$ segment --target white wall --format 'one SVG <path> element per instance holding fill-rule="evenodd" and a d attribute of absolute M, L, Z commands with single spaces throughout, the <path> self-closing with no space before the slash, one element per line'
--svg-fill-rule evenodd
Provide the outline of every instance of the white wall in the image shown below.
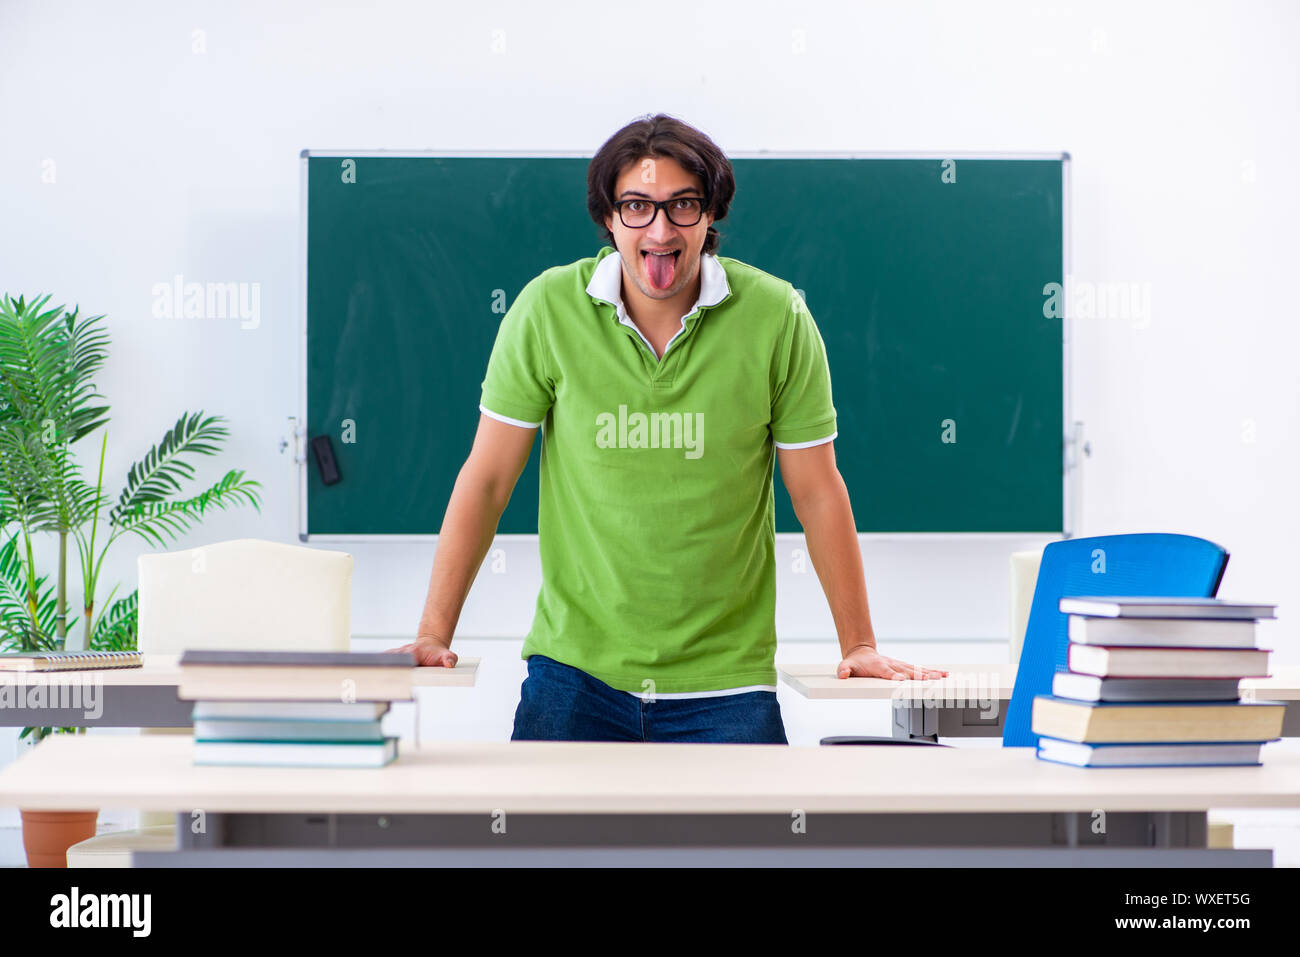
<path fill-rule="evenodd" d="M 1296 660 L 1300 606 L 1297 309 L 1287 287 L 1294 274 L 1298 194 L 1290 159 L 1299 152 L 1295 4 L 1058 3 L 698 4 L 668 22 L 607 3 L 222 3 L 23 3 L 0 6 L 0 109 L 7 140 L 0 157 L 0 290 L 42 292 L 109 317 L 114 349 L 100 386 L 113 405 L 107 473 L 118 488 L 128 466 L 186 409 L 226 415 L 233 433 L 226 453 L 201 467 L 207 481 L 236 466 L 265 484 L 264 510 L 218 513 L 181 546 L 244 536 L 296 541 L 295 464 L 276 448 L 298 400 L 298 152 L 304 148 L 593 150 L 614 130 L 642 112 L 667 111 L 702 127 L 726 150 L 1069 151 L 1073 156 L 1073 275 L 1081 282 L 1138 282 L 1150 289 L 1150 315 L 1075 322 L 1072 400 L 1095 451 L 1087 462 L 1080 534 L 1165 530 L 1209 536 L 1234 553 L 1221 595 L 1281 602 L 1284 619 L 1269 628 L 1281 660 Z M 1007 626 L 1007 556 L 1021 541 L 866 541 L 870 596 L 881 637 L 1004 637 Z M 431 545 L 348 545 L 355 557 L 354 632 L 408 637 L 418 619 L 431 563 Z M 463 635 L 522 635 L 530 620 L 537 584 L 536 545 L 508 544 L 506 574 L 483 572 L 461 619 Z M 152 318 L 152 287 L 180 273 L 188 280 L 260 283 L 261 324 Z M 781 556 L 779 626 L 786 639 L 834 634 L 815 577 L 792 574 Z M 121 541 L 105 573 L 132 585 L 141 542 Z M 623 53 L 629 35 L 658 41 L 648 52 Z"/>

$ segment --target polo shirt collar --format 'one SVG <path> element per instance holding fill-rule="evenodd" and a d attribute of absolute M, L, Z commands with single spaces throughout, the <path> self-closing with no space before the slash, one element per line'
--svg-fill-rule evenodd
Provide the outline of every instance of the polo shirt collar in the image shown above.
<path fill-rule="evenodd" d="M 591 297 L 615 305 L 619 322 L 630 324 L 621 295 L 622 258 L 615 248 L 598 263 L 585 290 Z M 699 298 L 687 316 L 703 308 L 716 306 L 731 294 L 724 269 L 714 254 L 706 253 L 700 256 L 701 284 Z"/>

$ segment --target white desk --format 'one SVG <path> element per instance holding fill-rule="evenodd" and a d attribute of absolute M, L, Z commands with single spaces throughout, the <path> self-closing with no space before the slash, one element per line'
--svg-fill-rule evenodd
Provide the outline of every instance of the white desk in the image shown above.
<path fill-rule="evenodd" d="M 134 807 L 177 812 L 181 855 L 149 856 L 148 864 L 385 863 L 447 863 L 487 852 L 491 862 L 529 863 L 560 852 L 606 863 L 635 861 L 640 850 L 671 853 L 679 863 L 700 863 L 744 849 L 815 863 L 850 851 L 877 864 L 920 848 L 928 853 L 904 861 L 1089 865 L 1271 863 L 1271 851 L 1207 851 L 1205 813 L 1212 807 L 1300 808 L 1300 755 L 1266 750 L 1262 768 L 1077 769 L 1035 760 L 1032 749 L 985 750 L 906 747 L 806 748 L 772 745 L 625 744 L 537 742 L 442 742 L 403 752 L 396 764 L 373 770 L 195 767 L 189 736 L 62 736 L 47 740 L 0 774 L 0 804 L 29 808 Z M 1095 834 L 1091 825 L 1098 810 L 1105 813 L 1105 833 Z M 791 825 L 802 814 L 807 822 L 802 834 Z M 506 824 L 505 835 L 492 829 L 498 819 Z"/>
<path fill-rule="evenodd" d="M 835 672 L 838 662 L 812 664 L 786 664 L 776 666 L 781 680 L 809 699 L 835 699 L 896 700 L 893 715 L 893 734 L 897 738 L 994 736 L 1000 737 L 1014 687 L 1017 665 L 1007 663 L 922 663 L 926 666 L 951 672 L 945 679 L 900 682 L 875 678 L 837 678 Z M 1241 680 L 1242 697 L 1288 702 L 1282 734 L 1287 737 L 1300 736 L 1300 666 L 1275 666 L 1269 678 Z"/>
<path fill-rule="evenodd" d="M 0 672 L 0 726 L 101 727 L 183 727 L 190 724 L 193 702 L 180 700 L 177 695 L 180 678 L 179 655 L 145 655 L 141 668 L 50 673 L 28 672 Z M 418 667 L 413 670 L 413 684 L 417 687 L 469 687 L 475 685 L 480 658 L 461 656 L 454 669 L 438 667 Z M 57 695 L 48 693 L 44 706 L 26 707 L 28 688 L 45 687 L 58 691 Z M 63 701 L 92 702 L 98 717 L 88 717 L 86 707 L 49 706 L 56 697 Z M 12 699 L 2 695 L 6 686 L 12 690 Z M 23 704 L 14 707 L 21 693 Z M 291 675 L 293 668 L 286 668 L 286 674 Z"/>

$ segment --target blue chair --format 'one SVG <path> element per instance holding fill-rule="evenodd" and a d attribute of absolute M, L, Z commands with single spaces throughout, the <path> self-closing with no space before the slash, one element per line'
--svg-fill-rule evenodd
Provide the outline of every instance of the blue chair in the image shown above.
<path fill-rule="evenodd" d="M 1215 597 L 1229 557 L 1225 549 L 1201 538 L 1177 534 L 1144 533 L 1064 540 L 1046 545 L 1040 567 L 1013 691 L 1003 731 L 1003 747 L 1036 747 L 1038 739 L 1031 731 L 1031 715 L 1034 696 L 1050 694 L 1054 672 L 1067 670 L 1068 616 L 1059 611 L 1059 600 L 1065 596 L 1126 596 Z"/>

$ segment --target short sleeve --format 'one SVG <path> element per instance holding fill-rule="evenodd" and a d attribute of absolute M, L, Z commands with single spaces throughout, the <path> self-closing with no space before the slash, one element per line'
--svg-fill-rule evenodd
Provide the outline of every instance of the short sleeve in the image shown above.
<path fill-rule="evenodd" d="M 836 414 L 832 401 L 831 382 L 824 344 L 814 320 L 802 297 L 789 285 L 789 304 L 787 327 L 776 358 L 772 395 L 771 432 L 777 448 L 801 448 L 825 443 L 836 438 Z"/>
<path fill-rule="evenodd" d="M 519 426 L 538 427 L 555 401 L 554 383 L 544 329 L 545 305 L 542 294 L 542 277 L 537 277 L 525 286 L 500 323 L 482 384 L 480 410 L 491 417 Z"/>

